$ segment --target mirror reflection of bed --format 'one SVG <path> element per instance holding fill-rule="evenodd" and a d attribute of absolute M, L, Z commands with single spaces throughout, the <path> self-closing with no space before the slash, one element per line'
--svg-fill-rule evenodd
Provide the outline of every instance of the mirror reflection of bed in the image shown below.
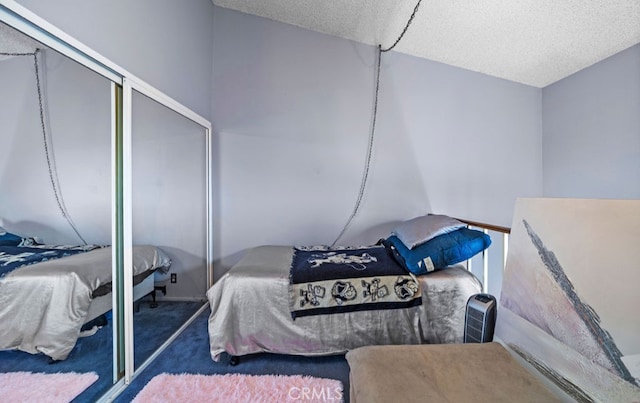
<path fill-rule="evenodd" d="M 0 302 L 0 372 L 27 371 L 35 372 L 96 371 L 100 377 L 85 394 L 94 400 L 113 384 L 113 319 L 111 286 L 112 236 L 112 149 L 112 88 L 109 80 L 5 25 L 0 23 L 0 82 L 3 95 L 0 99 L 0 193 Z M 204 200 L 204 154 L 185 172 L 166 162 L 167 149 L 181 136 L 186 152 L 205 141 L 202 132 L 186 126 L 182 119 L 147 107 L 138 120 L 155 134 L 152 144 L 143 136 L 136 140 L 135 157 L 138 163 L 134 179 L 141 188 L 134 200 L 133 292 L 135 303 L 134 330 L 137 343 L 136 366 L 143 362 L 203 304 L 206 275 L 204 232 L 202 225 L 192 224 L 192 232 L 174 233 L 175 223 L 188 217 L 195 222 L 204 222 L 205 209 L 199 200 Z M 164 193 L 193 194 L 198 201 L 190 204 L 192 208 L 170 214 L 179 200 L 168 198 L 170 205 L 157 203 Z M 192 295 L 185 295 L 177 285 L 187 289 L 191 283 L 202 284 Z M 168 270 L 179 271 L 180 283 L 170 284 Z M 193 181 L 182 181 L 183 174 L 193 177 Z M 157 307 L 152 307 L 155 296 Z"/>

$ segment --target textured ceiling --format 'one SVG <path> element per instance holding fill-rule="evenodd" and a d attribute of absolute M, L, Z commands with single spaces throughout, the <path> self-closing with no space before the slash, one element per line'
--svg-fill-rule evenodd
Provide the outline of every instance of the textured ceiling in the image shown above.
<path fill-rule="evenodd" d="M 423 0 L 409 31 L 393 50 L 537 87 L 543 87 L 640 42 L 640 0 Z M 216 5 L 371 45 L 391 46 L 402 31 L 418 0 L 212 0 Z"/>
<path fill-rule="evenodd" d="M 21 33 L 3 23 L 0 23 L 0 53 L 33 53 L 37 47 L 43 48 L 42 45 Z M 0 61 L 13 57 L 0 54 Z"/>

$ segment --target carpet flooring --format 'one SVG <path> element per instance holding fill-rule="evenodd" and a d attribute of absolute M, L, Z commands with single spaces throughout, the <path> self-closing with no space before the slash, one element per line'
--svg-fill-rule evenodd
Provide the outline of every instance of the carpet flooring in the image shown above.
<path fill-rule="evenodd" d="M 112 386 L 112 327 L 110 322 L 92 336 L 80 338 L 67 359 L 62 361 L 53 362 L 46 356 L 42 354 L 35 355 L 19 351 L 0 351 L 0 373 L 16 372 L 21 371 L 49 373 L 68 372 L 96 372 L 99 378 L 93 385 L 76 398 L 73 402 L 94 402 Z M 161 301 L 157 308 L 150 308 L 149 303 L 142 303 L 138 312 L 134 313 L 134 336 L 135 360 L 136 366 L 143 362 L 172 334 L 190 317 L 202 306 L 202 302 L 165 302 Z"/>
<path fill-rule="evenodd" d="M 149 367 L 139 375 L 123 393 L 116 398 L 115 403 L 131 402 L 142 388 L 155 376 L 163 373 L 176 374 L 199 374 L 206 375 L 235 373 L 239 374 L 260 375 L 304 375 L 339 380 L 343 385 L 345 402 L 348 402 L 349 380 L 349 367 L 344 355 L 317 357 L 308 357 L 268 354 L 258 354 L 241 357 L 239 365 L 233 366 L 229 364 L 228 357 L 224 355 L 219 362 L 215 362 L 210 358 L 208 337 L 207 322 L 210 311 L 205 309 L 195 320 Z"/>
<path fill-rule="evenodd" d="M 349 367 L 343 355 L 320 357 L 308 357 L 268 354 L 258 354 L 241 357 L 240 363 L 235 366 L 230 365 L 227 356 L 223 355 L 219 362 L 215 362 L 210 358 L 207 323 L 210 312 L 207 308 L 171 345 L 116 398 L 115 402 L 131 402 L 137 394 L 153 377 L 162 373 L 177 374 L 187 373 L 208 375 L 221 374 L 282 375 L 303 375 L 340 380 L 345 390 L 344 397 L 348 403 L 349 379 Z M 53 363 L 44 355 L 34 355 L 18 351 L 0 351 L 0 373 L 23 371 L 51 373 L 64 372 L 98 372 L 99 380 L 75 399 L 74 403 L 93 403 L 111 387 L 112 369 L 112 327 L 108 325 L 92 336 L 80 339 L 67 360 Z M 187 319 L 200 307 L 202 303 L 192 302 L 180 303 L 160 302 L 159 308 L 151 309 L 148 304 L 143 304 L 139 312 L 134 314 L 135 342 L 135 359 L 137 364 L 142 362 L 148 357 Z"/>

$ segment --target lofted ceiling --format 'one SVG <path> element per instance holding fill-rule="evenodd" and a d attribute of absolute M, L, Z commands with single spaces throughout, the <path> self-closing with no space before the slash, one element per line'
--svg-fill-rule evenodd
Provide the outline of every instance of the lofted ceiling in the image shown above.
<path fill-rule="evenodd" d="M 640 0 L 422 0 L 411 26 L 394 51 L 432 60 L 537 87 L 544 87 L 640 42 Z M 371 45 L 391 46 L 402 31 L 418 0 L 212 0 L 215 5 Z"/>

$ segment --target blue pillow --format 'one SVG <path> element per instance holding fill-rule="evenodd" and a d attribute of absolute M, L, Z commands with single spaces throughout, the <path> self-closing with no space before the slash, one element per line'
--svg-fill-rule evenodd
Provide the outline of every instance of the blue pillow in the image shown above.
<path fill-rule="evenodd" d="M 22 239 L 20 236 L 7 232 L 4 228 L 0 227 L 0 246 L 17 246 L 21 243 Z"/>
<path fill-rule="evenodd" d="M 459 229 L 436 237 L 409 250 L 397 236 L 391 236 L 382 243 L 391 250 L 395 259 L 408 270 L 415 275 L 420 275 L 452 265 L 466 260 L 489 247 L 491 243 L 491 238 L 483 232 L 464 227 Z"/>

